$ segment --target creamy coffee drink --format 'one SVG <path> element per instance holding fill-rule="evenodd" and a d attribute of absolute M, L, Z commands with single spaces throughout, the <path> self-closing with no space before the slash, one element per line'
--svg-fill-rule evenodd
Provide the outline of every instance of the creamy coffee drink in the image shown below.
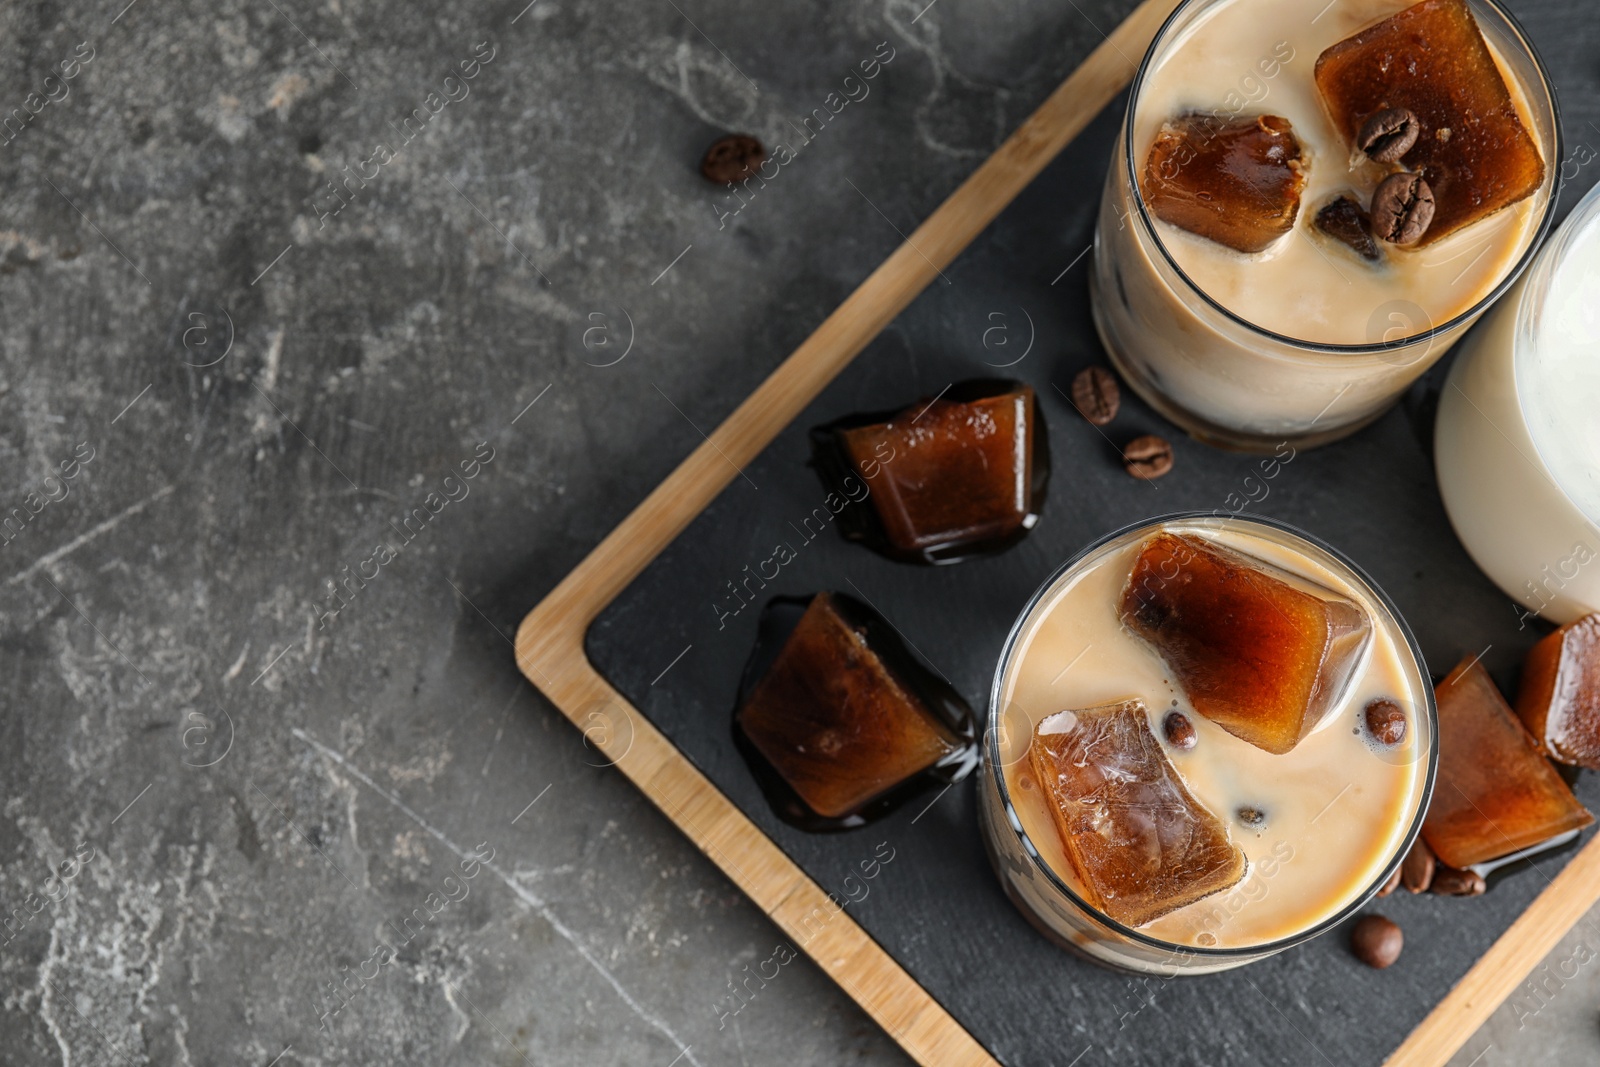
<path fill-rule="evenodd" d="M 1541 615 L 1561 625 L 1600 609 L 1600 363 L 1594 357 L 1600 333 L 1600 193 L 1592 190 L 1545 248 L 1526 279 L 1506 297 L 1460 353 L 1441 394 L 1435 441 L 1435 459 L 1441 494 L 1459 537 L 1483 571 L 1531 615 Z"/>
<path fill-rule="evenodd" d="M 1138 79 L 1102 206 L 1093 279 L 1096 322 L 1113 362 L 1136 392 L 1201 439 L 1233 447 L 1268 448 L 1282 440 L 1312 445 L 1344 435 L 1376 417 L 1457 338 L 1523 264 L 1547 222 L 1553 180 L 1554 108 L 1541 67 L 1515 28 L 1492 4 L 1462 0 L 1189 0 L 1157 38 Z"/>
<path fill-rule="evenodd" d="M 1168 520 L 1118 536 L 1090 551 L 1045 588 L 1018 624 L 996 680 L 984 827 L 1007 890 L 1036 924 L 1089 955 L 1123 966 L 1195 971 L 1236 965 L 1284 947 L 1360 904 L 1398 863 L 1421 821 L 1435 748 L 1431 685 L 1403 626 L 1380 596 L 1335 555 L 1270 523 L 1206 518 Z M 1149 945 L 1128 945 L 1126 929 L 1170 950 L 1164 959 Z M 1052 900 L 1036 877 L 1041 866 L 1055 879 Z"/>
<path fill-rule="evenodd" d="M 1367 261 L 1319 233 L 1314 220 L 1319 208 L 1346 194 L 1365 207 L 1389 169 L 1352 150 L 1327 110 L 1312 73 L 1319 57 L 1327 48 L 1409 5 L 1393 0 L 1341 0 L 1328 7 L 1326 0 L 1235 0 L 1212 11 L 1148 76 L 1133 117 L 1135 146 L 1150 146 L 1172 117 L 1243 103 L 1238 115 L 1273 114 L 1289 121 L 1305 161 L 1300 217 L 1289 233 L 1258 254 L 1248 255 L 1158 220 L 1158 236 L 1183 271 L 1207 295 L 1253 325 L 1300 341 L 1358 346 L 1375 340 L 1368 333 L 1371 314 L 1389 303 L 1406 302 L 1426 318 L 1406 324 L 1384 320 L 1380 336 L 1397 326 L 1416 333 L 1427 323 L 1442 324 L 1470 309 L 1494 288 L 1526 248 L 1537 219 L 1536 204 L 1527 198 L 1425 247 L 1378 246 L 1382 259 Z M 1534 126 L 1520 91 L 1511 97 L 1525 128 Z M 1516 84 L 1502 58 L 1493 58 L 1508 86 Z"/>

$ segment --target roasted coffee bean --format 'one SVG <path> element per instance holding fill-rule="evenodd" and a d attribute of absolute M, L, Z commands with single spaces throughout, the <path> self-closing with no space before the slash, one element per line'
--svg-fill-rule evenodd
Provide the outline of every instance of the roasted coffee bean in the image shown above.
<path fill-rule="evenodd" d="M 1453 896 L 1475 896 L 1483 894 L 1486 890 L 1486 883 L 1482 876 L 1470 870 L 1459 870 L 1441 864 L 1436 869 L 1431 885 L 1432 893 Z"/>
<path fill-rule="evenodd" d="M 1410 110 L 1402 108 L 1391 108 L 1374 114 L 1363 125 L 1358 135 L 1358 145 L 1367 156 L 1375 161 L 1387 163 L 1397 162 L 1408 152 L 1418 139 L 1419 125 L 1417 118 Z"/>
<path fill-rule="evenodd" d="M 1374 192 L 1371 210 L 1372 231 L 1377 238 L 1399 245 L 1413 244 L 1424 234 L 1433 218 L 1435 206 L 1432 190 L 1420 174 L 1403 172 L 1388 176 Z"/>
<path fill-rule="evenodd" d="M 1163 719 L 1163 731 L 1169 744 L 1180 750 L 1188 750 L 1194 748 L 1197 742 L 1197 734 L 1193 725 L 1183 713 L 1171 710 Z"/>
<path fill-rule="evenodd" d="M 1365 964 L 1376 969 L 1387 968 L 1397 960 L 1403 947 L 1403 933 L 1398 924 L 1380 915 L 1367 915 L 1357 922 L 1352 931 L 1351 942 L 1354 953 Z"/>
<path fill-rule="evenodd" d="M 1397 866 L 1375 896 L 1380 898 L 1385 897 L 1391 894 L 1400 886 L 1402 878 L 1402 870 L 1401 866 Z"/>
<path fill-rule="evenodd" d="M 1260 828 L 1266 823 L 1266 813 L 1260 809 L 1250 806 L 1244 806 L 1237 809 L 1236 815 L 1242 823 L 1252 828 Z"/>
<path fill-rule="evenodd" d="M 1172 469 L 1173 463 L 1173 452 L 1170 443 L 1157 435 L 1142 435 L 1132 440 L 1123 450 L 1124 467 L 1131 476 L 1143 480 L 1151 480 L 1162 476 Z"/>
<path fill-rule="evenodd" d="M 733 134 L 721 138 L 711 144 L 701 162 L 701 173 L 708 179 L 719 184 L 739 181 L 754 175 L 767 156 L 765 149 L 757 138 L 742 134 Z"/>
<path fill-rule="evenodd" d="M 1086 419 L 1096 426 L 1104 426 L 1114 419 L 1120 407 L 1120 391 L 1115 377 L 1102 366 L 1091 366 L 1079 372 L 1072 381 L 1071 396 L 1073 404 Z"/>
<path fill-rule="evenodd" d="M 1344 244 L 1367 260 L 1378 260 L 1380 251 L 1371 233 L 1369 216 L 1353 198 L 1341 196 L 1323 207 L 1316 216 L 1314 222 L 1317 229 Z"/>
<path fill-rule="evenodd" d="M 1387 746 L 1396 746 L 1404 741 L 1407 731 L 1407 721 L 1404 711 L 1394 700 L 1387 698 L 1380 698 L 1367 703 L 1364 714 L 1367 729 L 1378 742 Z"/>
<path fill-rule="evenodd" d="M 1403 862 L 1401 869 L 1403 883 L 1408 891 L 1414 894 L 1425 892 L 1429 889 L 1434 879 L 1437 862 L 1430 848 L 1422 837 L 1418 836 Z"/>

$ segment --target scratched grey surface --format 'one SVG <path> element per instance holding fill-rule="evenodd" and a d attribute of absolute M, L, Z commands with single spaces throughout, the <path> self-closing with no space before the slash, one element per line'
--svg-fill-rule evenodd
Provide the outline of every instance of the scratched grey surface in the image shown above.
<path fill-rule="evenodd" d="M 727 984 L 771 957 L 781 936 L 517 676 L 506 638 L 522 615 L 825 315 L 1087 52 L 1130 5 L 977 2 L 771 5 L 572 2 L 425 4 L 74 2 L 0 9 L 0 119 L 22 110 L 0 145 L 0 507 L 27 515 L 0 547 L 1 825 L 0 1064 L 769 1063 L 905 1062 L 889 1041 L 805 960 L 794 961 L 738 1013 L 723 1017 Z M 708 139 L 731 127 L 779 140 L 885 40 L 896 58 L 759 197 L 719 230 L 719 199 L 691 166 Z M 1474 1039 L 1485 1063 L 1592 1059 L 1597 978 L 1574 944 L 1550 962 L 1567 986 Z M 1590 137 L 1594 30 L 1544 4 L 1535 35 L 1566 71 L 1568 131 Z M 319 629 L 329 579 L 364 566 L 374 577 Z M 494 57 L 449 101 L 442 80 L 490 40 Z M 483 442 L 494 451 L 470 481 L 444 482 Z M 1059 210 L 1079 220 L 1094 197 L 1088 189 Z M 434 504 L 407 540 L 400 518 Z M 379 540 L 401 548 L 377 566 Z"/>

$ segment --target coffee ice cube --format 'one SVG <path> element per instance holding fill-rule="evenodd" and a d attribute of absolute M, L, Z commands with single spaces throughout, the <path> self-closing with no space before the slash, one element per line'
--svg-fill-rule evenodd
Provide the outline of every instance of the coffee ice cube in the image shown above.
<path fill-rule="evenodd" d="M 1142 544 L 1120 599 L 1121 620 L 1161 654 L 1195 710 L 1236 736 L 1276 755 L 1291 751 L 1338 703 L 1371 638 L 1372 623 L 1360 606 L 1335 591 L 1250 556 L 1215 545 L 1197 536 L 1162 532 Z"/>
<path fill-rule="evenodd" d="M 814 464 L 846 510 L 840 515 L 842 533 L 894 558 L 919 563 L 949 563 L 980 553 L 997 551 L 1018 541 L 1036 523 L 1048 476 L 1048 452 L 1039 408 L 1032 387 L 1009 380 L 973 380 L 953 385 L 936 398 L 920 400 L 899 411 L 852 416 L 812 431 Z"/>
<path fill-rule="evenodd" d="M 735 717 L 737 738 L 782 816 L 813 829 L 838 828 L 863 821 L 853 818 L 865 807 L 935 766 L 971 768 L 972 730 L 970 710 L 953 690 L 914 659 L 884 620 L 869 608 L 839 594 L 824 592 L 813 596 L 774 658 L 747 689 Z M 775 601 L 764 615 L 764 638 L 774 637 L 766 625 L 779 613 L 798 611 L 795 603 Z"/>
<path fill-rule="evenodd" d="M 1423 827 L 1424 838 L 1441 863 L 1460 870 L 1529 848 L 1591 823 L 1592 819 L 1514 713 L 1476 657 L 1460 663 L 1435 689 L 1439 720 L 1439 763 L 1436 785 Z"/>
<path fill-rule="evenodd" d="M 1516 704 L 1516 712 L 1550 757 L 1564 763 L 1600 770 L 1600 614 L 1591 614 L 1559 628 L 1536 644 L 1526 658 Z"/>
<path fill-rule="evenodd" d="M 1246 254 L 1263 251 L 1294 226 L 1306 178 L 1300 144 L 1288 120 L 1271 114 L 1225 121 L 1213 115 L 1193 113 L 1166 120 L 1149 149 L 1141 183 L 1142 197 L 1157 218 Z"/>
<path fill-rule="evenodd" d="M 1408 109 L 1420 125 L 1417 139 L 1400 162 L 1407 171 L 1420 172 L 1433 192 L 1436 213 L 1417 246 L 1430 244 L 1537 191 L 1545 177 L 1545 163 L 1538 146 L 1520 116 L 1508 86 L 1465 0 L 1424 0 L 1326 49 L 1317 59 L 1314 77 L 1329 115 L 1354 148 L 1363 125 L 1375 114 L 1390 109 Z"/>
<path fill-rule="evenodd" d="M 1150 728 L 1143 701 L 1131 700 L 1048 716 L 1038 724 L 1029 749 L 1030 764 L 1041 785 L 1067 855 L 1092 904 L 1109 917 L 1129 927 L 1141 927 L 1170 912 L 1237 884 L 1246 875 L 1247 857 L 1230 839 L 1226 825 L 1191 795 Z"/>

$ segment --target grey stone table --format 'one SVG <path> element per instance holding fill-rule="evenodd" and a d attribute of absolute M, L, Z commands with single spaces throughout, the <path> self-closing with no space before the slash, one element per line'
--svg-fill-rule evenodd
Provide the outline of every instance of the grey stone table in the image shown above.
<path fill-rule="evenodd" d="M 904 1063 L 888 1039 L 807 962 L 795 962 L 735 1016 L 720 1009 L 729 981 L 771 953 L 780 935 L 518 676 L 508 639 L 522 615 L 1010 131 L 1130 6 L 1125 0 L 759 5 L 723 0 L 551 0 L 379 6 L 355 0 L 71 0 L 0 8 L 0 686 L 0 906 L 0 1064 Z M 1461 1063 L 1592 1062 L 1597 973 L 1575 939 L 1553 957 L 1542 995 L 1521 998 L 1467 1045 Z M 877 52 L 880 76 L 751 203 L 728 202 L 693 169 L 707 141 L 733 127 L 777 141 Z"/>

